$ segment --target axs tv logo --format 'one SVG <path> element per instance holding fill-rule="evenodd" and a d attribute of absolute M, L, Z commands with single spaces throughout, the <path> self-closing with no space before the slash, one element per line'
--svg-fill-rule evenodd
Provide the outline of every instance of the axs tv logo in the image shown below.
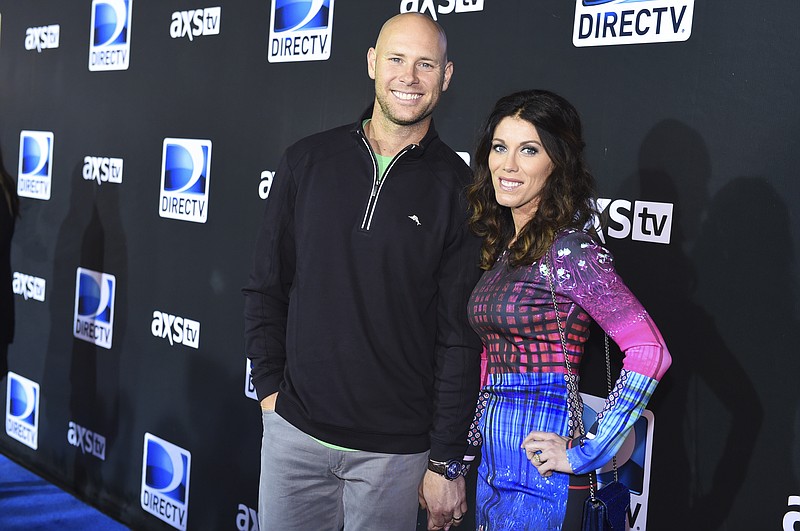
<path fill-rule="evenodd" d="M 617 239 L 625 239 L 629 237 L 633 240 L 654 243 L 669 244 L 671 239 L 673 212 L 673 204 L 667 203 L 644 201 L 631 201 L 624 199 L 613 200 L 604 198 L 597 198 L 597 206 L 600 216 L 595 222 L 595 227 L 602 242 L 605 243 L 605 237 Z"/>

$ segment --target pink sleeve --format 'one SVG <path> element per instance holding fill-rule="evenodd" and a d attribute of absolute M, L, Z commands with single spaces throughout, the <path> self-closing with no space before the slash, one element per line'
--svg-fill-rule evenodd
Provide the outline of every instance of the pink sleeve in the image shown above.
<path fill-rule="evenodd" d="M 649 315 L 645 314 L 643 321 L 634 322 L 624 329 L 618 332 L 613 338 L 625 355 L 623 365 L 625 369 L 660 380 L 671 364 L 671 357 L 660 333 Z"/>
<path fill-rule="evenodd" d="M 557 240 L 553 256 L 559 292 L 568 296 L 587 312 L 618 345 L 625 355 L 624 368 L 631 371 L 659 380 L 671 364 L 671 358 L 660 332 L 642 305 L 630 291 L 616 272 L 611 254 L 604 248 L 596 243 L 585 233 L 575 232 Z"/>

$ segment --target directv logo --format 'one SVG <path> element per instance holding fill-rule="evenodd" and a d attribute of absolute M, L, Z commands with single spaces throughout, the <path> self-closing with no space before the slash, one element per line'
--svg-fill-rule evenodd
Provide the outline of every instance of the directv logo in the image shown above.
<path fill-rule="evenodd" d="M 602 227 L 600 220 L 596 220 L 595 227 L 602 242 L 605 243 L 604 235 L 617 239 L 624 239 L 630 236 L 632 240 L 645 242 L 666 244 L 670 244 L 673 213 L 673 204 L 647 201 L 637 201 L 633 202 L 623 199 L 612 200 L 598 197 L 597 207 L 603 217 L 607 213 L 608 226 Z"/>
<path fill-rule="evenodd" d="M 691 36 L 694 6 L 694 0 L 576 0 L 573 40 L 574 46 L 581 47 L 685 41 Z"/>
<path fill-rule="evenodd" d="M 19 196 L 49 201 L 51 194 L 53 146 L 54 138 L 53 132 L 35 131 L 24 131 L 20 132 L 20 142 L 18 180 L 17 192 Z"/>
<path fill-rule="evenodd" d="M 40 53 L 44 49 L 58 48 L 60 37 L 60 25 L 56 24 L 47 26 L 29 28 L 26 30 L 25 47 L 26 50 L 35 50 Z"/>
<path fill-rule="evenodd" d="M 244 390 L 245 396 L 254 400 L 258 401 L 257 395 L 252 380 L 252 363 L 250 359 L 246 359 L 246 364 Z"/>
<path fill-rule="evenodd" d="M 89 60 L 89 71 L 99 71 L 126 70 L 129 64 L 132 4 L 132 0 L 93 0 L 92 5 L 91 28 Z"/>
<path fill-rule="evenodd" d="M 202 223 L 207 222 L 208 202 L 212 142 L 208 140 L 165 138 L 163 145 L 159 215 L 166 218 Z"/>
<path fill-rule="evenodd" d="M 142 509 L 179 530 L 186 531 L 188 509 L 191 454 L 187 451 L 152 434 L 145 432 L 142 477 L 141 496 L 140 501 Z"/>
<path fill-rule="evenodd" d="M 40 390 L 39 384 L 21 376 L 9 371 L 7 385 L 6 416 L 6 434 L 36 451 L 38 445 L 38 419 Z"/>
<path fill-rule="evenodd" d="M 210 7 L 210 8 L 182 11 L 177 11 L 172 14 L 172 21 L 170 27 L 170 36 L 174 39 L 180 38 L 186 36 L 191 42 L 194 37 L 205 35 L 216 35 L 220 33 L 221 11 L 221 7 Z"/>
<path fill-rule="evenodd" d="M 23 296 L 25 300 L 32 299 L 42 302 L 46 301 L 45 300 L 46 281 L 45 279 L 17 272 L 13 272 L 12 289 L 15 294 Z"/>
<path fill-rule="evenodd" d="M 334 0 L 312 0 L 308 1 L 288 0 L 272 0 L 268 53 L 268 61 L 272 63 L 325 60 L 330 58 Z"/>
<path fill-rule="evenodd" d="M 151 326 L 151 331 L 154 336 L 168 339 L 170 345 L 181 344 L 197 349 L 199 348 L 199 344 L 200 322 L 158 311 L 154 311 Z"/>
<path fill-rule="evenodd" d="M 631 493 L 630 506 L 627 512 L 627 529 L 645 531 L 647 519 L 654 425 L 654 414 L 648 410 L 643 410 L 641 416 L 635 423 L 616 454 L 616 464 L 619 481 L 629 488 Z M 590 434 L 597 431 L 597 416 L 606 406 L 606 399 L 591 395 L 580 393 L 584 403 L 583 420 Z M 602 486 L 615 480 L 614 464 L 610 462 L 596 472 L 598 481 Z"/>
<path fill-rule="evenodd" d="M 115 276 L 78 267 L 77 269 L 74 316 L 75 325 L 73 331 L 74 337 L 107 349 L 111 349 L 112 343 L 114 310 Z"/>
<path fill-rule="evenodd" d="M 82 174 L 85 180 L 94 180 L 99 185 L 106 182 L 121 184 L 123 176 L 123 159 L 119 158 L 99 157 L 85 156 Z"/>

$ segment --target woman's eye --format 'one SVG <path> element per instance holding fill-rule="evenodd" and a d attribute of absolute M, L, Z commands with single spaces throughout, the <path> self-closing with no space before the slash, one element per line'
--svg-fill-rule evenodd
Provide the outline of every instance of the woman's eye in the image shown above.
<path fill-rule="evenodd" d="M 501 144 L 495 144 L 493 145 L 492 146 L 492 151 L 499 152 L 497 153 L 503 152 L 506 150 L 505 146 Z"/>
<path fill-rule="evenodd" d="M 538 153 L 539 152 L 537 148 L 531 147 L 522 147 L 521 152 L 527 155 L 534 155 Z"/>

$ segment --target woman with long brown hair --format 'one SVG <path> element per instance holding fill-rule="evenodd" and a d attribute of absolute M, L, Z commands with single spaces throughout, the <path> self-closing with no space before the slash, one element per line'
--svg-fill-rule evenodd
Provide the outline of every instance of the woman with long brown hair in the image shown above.
<path fill-rule="evenodd" d="M 468 194 L 472 209 L 471 227 L 483 240 L 481 267 L 486 271 L 472 293 L 468 309 L 472 326 L 481 337 L 488 355 L 488 374 L 480 395 L 474 433 L 482 442 L 475 520 L 482 531 L 578 529 L 588 484 L 586 474 L 606 464 L 615 454 L 672 361 L 656 325 L 616 272 L 611 254 L 596 241 L 592 225 L 595 218 L 594 180 L 584 163 L 582 129 L 578 113 L 567 100 L 549 91 L 531 90 L 500 98 L 487 120 L 476 153 L 475 179 Z M 577 384 L 577 371 L 593 320 L 619 345 L 625 356 L 622 372 L 596 423 L 596 433 L 582 435 L 574 429 L 580 411 L 568 401 L 567 379 Z M 558 330 L 563 325 L 564 343 Z"/>

